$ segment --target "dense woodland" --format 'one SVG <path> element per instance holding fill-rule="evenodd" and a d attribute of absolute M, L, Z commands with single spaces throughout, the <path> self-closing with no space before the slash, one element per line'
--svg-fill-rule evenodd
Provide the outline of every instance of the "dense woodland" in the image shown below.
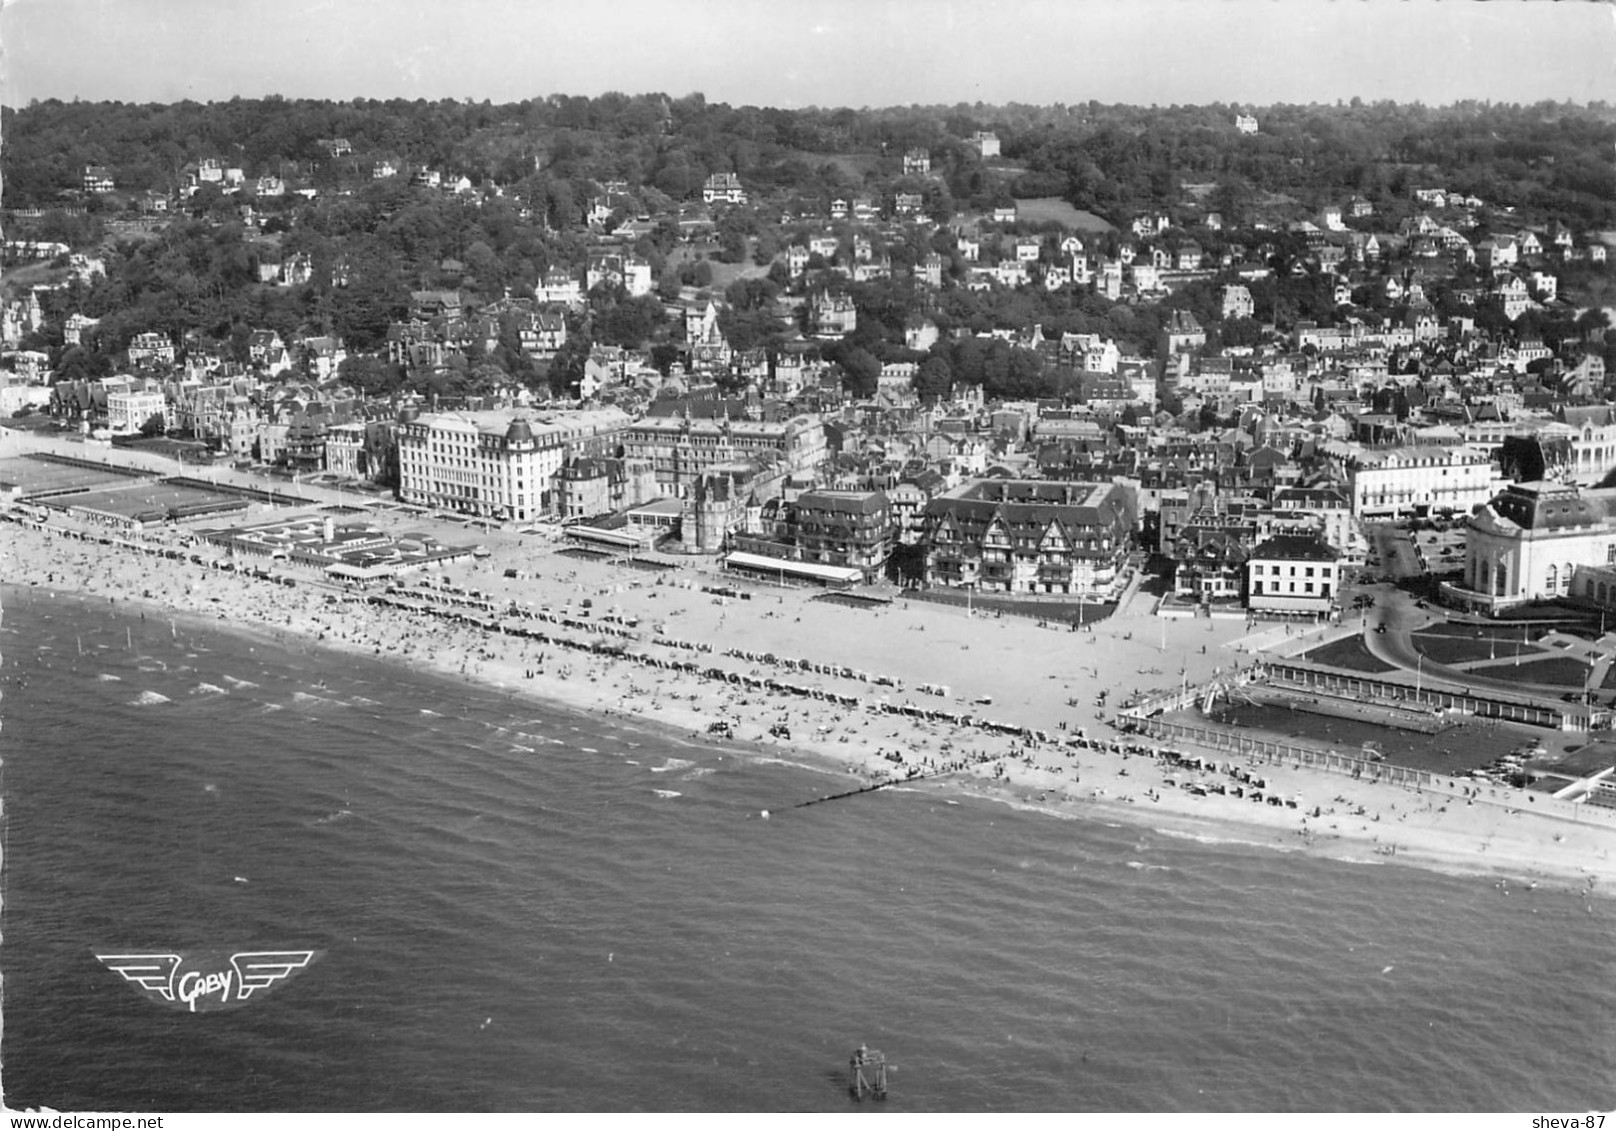
<path fill-rule="evenodd" d="M 105 165 L 124 189 L 172 190 L 199 155 L 216 155 L 259 175 L 289 168 L 306 172 L 316 188 L 368 177 L 369 161 L 382 155 L 537 192 L 548 188 L 555 220 L 583 204 L 584 182 L 623 179 L 678 200 L 689 199 L 710 172 L 734 171 L 759 192 L 797 193 L 813 208 L 835 193 L 857 190 L 868 176 L 897 174 L 907 147 L 927 147 L 961 208 L 997 191 L 1020 196 L 1058 195 L 1107 216 L 1170 205 L 1182 182 L 1215 181 L 1238 203 L 1242 194 L 1287 193 L 1313 205 L 1349 191 L 1390 200 L 1427 181 L 1519 207 L 1551 211 L 1578 227 L 1608 225 L 1616 204 L 1616 110 L 1606 105 L 1461 103 L 1441 108 L 1385 102 L 1263 107 L 1261 134 L 1241 138 L 1228 128 L 1237 108 L 1220 104 L 1192 107 L 966 105 L 875 110 L 789 110 L 709 104 L 702 96 L 612 95 L 591 98 L 558 96 L 514 104 L 357 100 L 345 103 L 271 99 L 161 105 L 46 101 L 3 111 L 5 194 L 10 207 L 45 206 L 78 186 L 84 165 Z M 979 128 L 999 134 L 1005 159 L 1025 170 L 1007 186 L 991 176 L 972 155 L 967 140 Z M 330 160 L 318 141 L 338 136 L 353 143 L 353 158 Z"/>
<path fill-rule="evenodd" d="M 1606 106 L 1461 104 L 1440 108 L 1382 102 L 1260 108 L 1260 134 L 1234 132 L 1235 107 L 981 106 L 782 110 L 708 103 L 702 96 L 604 95 L 596 99 L 557 96 L 520 103 L 262 100 L 152 105 L 47 101 L 4 111 L 0 167 L 8 209 L 43 209 L 28 235 L 84 248 L 100 242 L 108 276 L 51 295 L 51 323 L 39 340 L 65 377 L 105 372 L 135 332 L 203 333 L 243 353 L 250 329 L 340 334 L 352 352 L 377 349 L 414 289 L 454 287 L 483 302 L 530 291 L 549 267 L 581 270 L 591 238 L 583 213 L 607 180 L 627 181 L 633 201 L 607 227 L 634 213 L 661 218 L 632 248 L 650 262 L 662 297 L 711 280 L 710 265 L 680 243 L 676 209 L 696 200 L 709 173 L 733 171 L 766 207 L 721 211 L 709 254 L 714 261 L 767 263 L 787 244 L 821 229 L 828 199 L 865 192 L 920 191 L 934 220 L 1023 197 L 1056 196 L 1122 226 L 1140 212 L 1165 211 L 1178 222 L 1207 207 L 1223 212 L 1225 232 L 1193 232 L 1211 250 L 1275 208 L 1302 215 L 1355 193 L 1375 204 L 1377 229 L 1413 211 L 1412 188 L 1433 185 L 1515 207 L 1509 218 L 1559 219 L 1579 231 L 1616 227 L 1616 109 Z M 1226 344 L 1253 338 L 1256 323 L 1219 325 L 1213 284 L 1190 285 L 1159 306 L 1115 303 L 1085 292 L 920 293 L 901 274 L 931 251 L 953 254 L 947 229 L 884 240 L 898 278 L 860 285 L 824 274 L 823 281 L 853 293 L 861 314 L 859 332 L 828 350 L 861 385 L 875 363 L 904 357 L 903 327 L 922 314 L 943 329 L 1043 325 L 1045 333 L 1099 332 L 1148 357 L 1167 308 L 1188 307 Z M 593 294 L 550 378 L 558 389 L 575 379 L 590 343 L 654 346 L 669 360 L 676 333 L 657 302 Z M 923 381 L 985 380 L 990 393 L 1052 391 L 1052 379 L 1022 350 L 951 343 L 933 349 Z M 236 197 L 207 184 L 183 203 L 177 220 L 146 239 L 111 235 L 107 221 L 146 192 L 174 194 L 203 157 L 245 169 L 250 188 Z M 786 280 L 780 270 L 715 293 L 728 301 L 723 327 L 733 346 L 771 346 L 791 333 L 772 304 Z M 1259 319 L 1286 325 L 1335 312 L 1326 280 L 1282 271 L 1252 287 Z M 405 177 L 373 181 L 370 167 L 380 159 L 467 176 L 479 191 L 461 196 L 412 190 Z M 501 373 L 542 381 L 503 335 L 499 350 L 463 365 L 462 386 Z M 297 255 L 314 263 L 312 282 L 295 288 L 260 285 L 257 266 Z M 118 192 L 86 198 L 87 214 L 69 213 L 86 165 L 105 166 Z M 103 320 L 84 349 L 64 350 L 59 322 L 74 310 Z M 253 200 L 251 179 L 269 174 L 320 193 Z M 1514 326 L 1555 342 L 1580 330 L 1561 316 Z M 901 157 L 911 146 L 930 150 L 933 177 L 904 178 Z M 984 163 L 968 141 L 978 129 L 998 133 L 1004 157 Z M 382 390 L 404 378 L 363 362 L 364 384 Z M 1301 253 L 1281 232 L 1268 239 L 1279 267 Z M 325 139 L 349 140 L 353 154 L 331 157 Z M 259 212 L 256 229 L 241 223 L 244 200 Z"/>

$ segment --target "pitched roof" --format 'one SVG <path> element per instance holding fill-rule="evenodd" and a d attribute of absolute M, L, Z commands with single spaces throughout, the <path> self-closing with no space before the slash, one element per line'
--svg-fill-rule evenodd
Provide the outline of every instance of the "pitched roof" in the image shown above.
<path fill-rule="evenodd" d="M 1336 561 L 1340 556 L 1340 552 L 1315 535 L 1274 535 L 1252 549 L 1249 558 L 1288 561 Z"/>

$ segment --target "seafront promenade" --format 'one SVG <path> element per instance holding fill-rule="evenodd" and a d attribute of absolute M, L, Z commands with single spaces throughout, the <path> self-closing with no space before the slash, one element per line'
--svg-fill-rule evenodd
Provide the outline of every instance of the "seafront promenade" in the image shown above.
<path fill-rule="evenodd" d="M 136 604 L 155 612 L 320 647 L 349 650 L 589 710 L 628 714 L 738 749 L 788 751 L 866 782 L 958 770 L 944 782 L 920 781 L 914 788 L 974 791 L 1065 817 L 1118 819 L 1360 860 L 1396 859 L 1448 869 L 1551 878 L 1576 886 L 1616 878 L 1616 827 L 1596 816 L 1570 821 L 1535 811 L 1539 802 L 1469 804 L 1458 792 L 1342 774 L 1295 759 L 1226 747 L 1219 755 L 1260 766 L 1282 796 L 1302 798 L 1296 809 L 1166 784 L 1180 773 L 1149 744 L 1128 739 L 1109 725 L 1122 701 L 1194 687 L 1255 660 L 1243 622 L 1156 619 L 1139 600 L 1086 632 L 903 599 L 868 609 L 821 600 L 815 592 L 737 580 L 701 560 L 646 572 L 618 560 L 575 556 L 556 538 L 513 531 L 481 531 L 376 507 L 367 519 L 399 533 L 426 527 L 445 538 L 475 539 L 488 553 L 403 580 L 390 595 L 321 584 L 314 572 L 278 563 L 292 587 L 224 568 L 223 552 L 161 556 L 195 530 L 166 531 L 147 540 L 119 537 L 62 516 L 6 527 L 4 576 L 8 582 Z M 246 520 L 288 512 L 256 503 Z"/>

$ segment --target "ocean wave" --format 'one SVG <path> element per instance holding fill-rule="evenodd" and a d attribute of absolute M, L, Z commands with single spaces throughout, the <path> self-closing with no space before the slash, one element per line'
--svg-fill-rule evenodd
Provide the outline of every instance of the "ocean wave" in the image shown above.
<path fill-rule="evenodd" d="M 811 772 L 818 774 L 831 774 L 841 776 L 846 776 L 840 771 L 830 767 L 775 757 L 760 755 L 752 755 L 748 757 L 748 762 L 764 765 L 778 765 Z"/>
<path fill-rule="evenodd" d="M 97 681 L 108 682 L 121 682 L 123 677 L 108 673 L 102 673 L 97 676 Z"/>
<path fill-rule="evenodd" d="M 1616 1005 L 1611 979 L 1520 979 L 1517 971 L 1546 952 L 1599 955 L 1615 911 L 1571 894 L 1447 878 L 1423 862 L 1322 838 L 1306 849 L 1293 829 L 1263 825 L 1082 804 L 1073 823 L 981 804 L 979 779 L 919 783 L 923 794 L 787 810 L 791 803 L 866 785 L 838 758 L 737 745 L 723 751 L 725 782 L 653 795 L 692 804 L 647 821 L 645 780 L 597 757 L 579 764 L 570 750 L 499 756 L 510 743 L 549 744 L 517 733 L 567 734 L 562 705 L 522 727 L 529 701 L 476 709 L 514 729 L 496 737 L 453 707 L 424 725 L 394 705 L 449 699 L 441 682 L 402 670 L 333 753 L 301 728 L 355 715 L 292 702 L 294 687 L 352 700 L 350 676 L 331 660 L 323 693 L 306 657 L 268 648 L 256 659 L 231 639 L 198 675 L 231 690 L 232 704 L 175 699 L 176 712 L 132 711 L 116 693 L 83 696 L 83 676 L 132 667 L 128 654 L 27 673 L 44 755 L 30 764 L 41 803 L 53 796 L 121 839 L 124 821 L 150 846 L 141 858 L 112 860 L 79 838 L 59 838 L 48 863 L 62 875 L 103 874 L 113 885 L 61 884 L 58 901 L 13 928 L 37 932 L 39 916 L 86 920 L 164 900 L 173 874 L 202 876 L 282 946 L 336 946 L 330 908 L 378 969 L 418 966 L 442 973 L 429 1011 L 407 979 L 377 979 L 371 998 L 401 1019 L 379 1037 L 382 1055 L 422 1066 L 408 1078 L 378 1080 L 371 1057 L 353 1057 L 317 996 L 292 987 L 267 1004 L 308 1038 L 300 1049 L 265 1048 L 260 1105 L 425 1106 L 447 1094 L 511 1109 L 535 1102 L 523 1065 L 565 1062 L 579 1047 L 623 1067 L 612 1096 L 619 1107 L 689 1100 L 689 1062 L 666 1044 L 669 1001 L 683 1024 L 807 1063 L 825 1056 L 799 1022 L 851 947 L 935 989 L 909 999 L 900 1045 L 899 1063 L 984 1064 L 984 1071 L 895 1075 L 894 1101 L 935 1109 L 1177 1110 L 1593 1108 L 1610 1074 L 1597 1039 Z M 38 1052 L 6 1078 L 11 1103 L 35 1107 L 95 1062 L 60 1013 L 94 1009 L 105 983 L 84 984 L 6 1013 L 12 1040 Z M 230 1106 L 237 1081 L 119 1073 L 96 1094 L 109 1105 Z M 637 751 L 592 720 L 584 732 L 652 768 L 689 753 L 692 767 L 656 777 L 671 783 L 721 760 L 648 731 Z M 847 1106 L 818 1072 L 785 1073 L 764 1099 L 780 1109 Z M 146 837 L 177 783 L 204 822 L 184 836 Z M 598 1078 L 574 1073 L 540 1097 L 556 1108 L 599 1103 Z M 1290 841 L 1291 854 L 1207 847 L 1180 832 Z M 117 751 L 159 743 L 174 773 L 134 773 Z M 500 1045 L 443 1041 L 444 1025 L 473 1029 L 496 1011 Z M 785 961 L 778 1010 L 757 1011 L 752 988 Z M 305 897 L 280 906 L 276 888 L 257 895 L 270 872 L 297 877 Z M 632 956 L 633 993 L 603 974 L 608 949 Z M 123 772 L 116 792 L 81 789 L 88 755 L 97 769 Z M 509 979 L 533 955 L 535 931 L 543 936 L 544 978 Z M 215 707 L 238 710 L 239 740 L 221 744 Z M 262 689 L 238 692 L 222 671 L 258 671 Z M 1368 857 L 1352 863 L 1401 865 L 1374 871 L 1336 866 L 1335 851 Z M 419 908 L 442 930 L 393 930 Z M 565 983 L 578 999 L 558 1015 L 547 989 Z M 283 773 L 260 774 L 261 749 L 282 750 Z M 738 977 L 710 978 L 713 954 L 722 952 Z M 724 790 L 724 812 L 702 819 L 714 786 Z M 849 879 L 883 899 L 848 899 Z M 161 677 L 181 698 L 196 684 Z M 311 1056 L 331 1070 L 299 1072 Z M 735 853 L 737 827 L 755 834 Z"/>
<path fill-rule="evenodd" d="M 530 754 L 536 752 L 534 747 L 518 744 L 513 744 L 510 749 L 509 753 L 526 753 Z"/>
<path fill-rule="evenodd" d="M 652 772 L 657 773 L 662 773 L 689 768 L 695 764 L 691 761 L 675 758 L 669 758 L 667 762 L 661 766 L 651 768 Z"/>
<path fill-rule="evenodd" d="M 137 699 L 131 701 L 130 706 L 149 706 L 163 704 L 171 702 L 170 698 L 154 691 L 142 691 Z"/>
<path fill-rule="evenodd" d="M 1242 846 L 1290 852 L 1296 850 L 1296 846 L 1276 841 L 1265 841 L 1160 828 L 1154 828 L 1153 832 L 1172 839 L 1187 840 L 1204 845 L 1227 846 Z"/>
<path fill-rule="evenodd" d="M 226 689 L 210 683 L 202 682 L 193 689 L 192 694 L 223 695 L 228 693 Z"/>
<path fill-rule="evenodd" d="M 419 709 L 419 713 L 430 717 L 442 717 L 438 712 L 425 708 Z"/>
<path fill-rule="evenodd" d="M 1174 870 L 1169 866 L 1165 865 L 1149 864 L 1138 861 L 1128 861 L 1126 865 L 1130 869 L 1147 872 L 1160 871 L 1166 872 Z"/>
<path fill-rule="evenodd" d="M 681 792 L 661 789 L 654 789 L 652 792 L 659 797 L 666 799 L 676 798 L 682 796 Z"/>
<path fill-rule="evenodd" d="M 254 688 L 260 686 L 251 680 L 240 679 L 227 675 L 223 675 L 220 677 L 236 688 Z"/>
<path fill-rule="evenodd" d="M 698 767 L 680 776 L 680 780 L 693 780 L 713 774 L 717 772 L 716 768 L 712 767 Z"/>

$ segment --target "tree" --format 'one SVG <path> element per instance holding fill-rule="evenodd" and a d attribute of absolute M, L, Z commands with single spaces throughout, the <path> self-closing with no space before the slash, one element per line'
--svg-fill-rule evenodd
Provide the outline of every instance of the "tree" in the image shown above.
<path fill-rule="evenodd" d="M 703 258 L 698 258 L 695 262 L 682 264 L 680 268 L 680 280 L 683 285 L 705 288 L 711 286 L 713 279 L 713 270 L 710 262 Z"/>
<path fill-rule="evenodd" d="M 772 305 L 779 293 L 779 287 L 767 278 L 751 278 L 749 279 L 738 279 L 725 289 L 725 301 L 731 306 L 740 311 L 751 311 L 765 308 Z"/>
<path fill-rule="evenodd" d="M 846 384 L 849 395 L 861 400 L 873 397 L 878 387 L 882 364 L 871 354 L 862 348 L 852 347 L 841 352 L 838 360 L 846 376 Z"/>
<path fill-rule="evenodd" d="M 573 397 L 577 396 L 593 344 L 584 333 L 569 333 L 568 337 L 551 359 L 547 373 L 547 381 L 552 392 L 558 396 Z"/>
<path fill-rule="evenodd" d="M 671 266 L 667 266 L 658 277 L 657 284 L 657 293 L 659 298 L 666 302 L 673 302 L 679 299 L 681 292 L 681 281 L 679 271 Z"/>
<path fill-rule="evenodd" d="M 1222 341 L 1225 346 L 1254 347 L 1261 343 L 1263 335 L 1262 326 L 1252 318 L 1237 318 L 1222 323 L 1220 327 Z"/>
<path fill-rule="evenodd" d="M 366 397 L 386 396 L 396 392 L 404 386 L 403 371 L 397 366 L 390 364 L 375 356 L 357 354 L 346 357 L 338 367 L 337 374 L 339 381 L 352 387 Z"/>
<path fill-rule="evenodd" d="M 651 365 L 665 378 L 670 370 L 673 363 L 680 360 L 683 352 L 679 347 L 669 343 L 660 343 L 652 347 L 650 354 Z"/>
<path fill-rule="evenodd" d="M 109 375 L 113 368 L 111 359 L 106 356 L 81 345 L 68 347 L 62 356 L 61 361 L 56 370 L 53 381 L 75 381 L 92 379 Z"/>
<path fill-rule="evenodd" d="M 482 240 L 476 240 L 465 250 L 465 264 L 476 280 L 478 288 L 485 294 L 498 295 L 505 284 L 505 274 L 499 258 L 488 244 Z"/>
<path fill-rule="evenodd" d="M 717 257 L 721 262 L 733 264 L 742 262 L 746 259 L 748 241 L 745 234 L 735 229 L 731 228 L 719 232 L 719 249 Z"/>
<path fill-rule="evenodd" d="M 649 340 L 663 319 L 663 308 L 660 301 L 650 296 L 628 299 L 596 313 L 593 326 L 595 338 L 607 344 L 628 347 L 637 347 Z"/>
<path fill-rule="evenodd" d="M 939 353 L 933 353 L 920 364 L 915 377 L 914 388 L 917 394 L 924 400 L 944 399 L 951 394 L 953 382 L 953 370 L 946 357 Z"/>

